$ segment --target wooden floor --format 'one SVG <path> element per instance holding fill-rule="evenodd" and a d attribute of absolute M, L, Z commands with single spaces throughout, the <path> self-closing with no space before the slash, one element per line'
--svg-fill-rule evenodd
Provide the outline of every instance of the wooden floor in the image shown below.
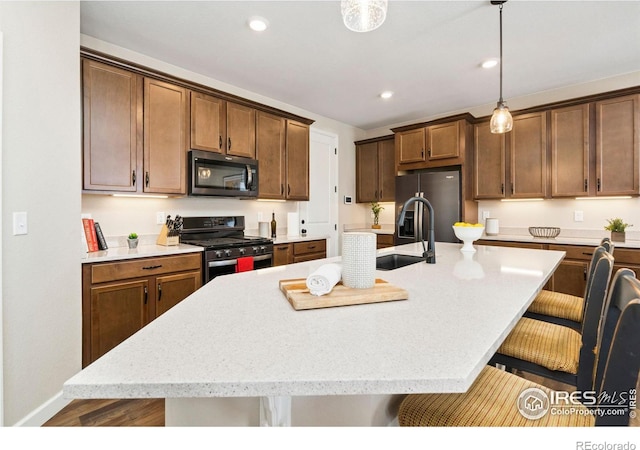
<path fill-rule="evenodd" d="M 118 426 L 141 427 L 165 427 L 164 399 L 124 399 L 122 400 L 75 400 L 42 426 L 49 427 L 95 427 L 106 426 L 114 427 Z M 519 375 L 555 390 L 574 391 L 574 387 L 532 375 L 520 372 Z M 640 426 L 640 416 L 630 420 L 630 426 Z"/>
<path fill-rule="evenodd" d="M 164 399 L 123 399 L 119 400 L 74 400 L 56 415 L 44 424 L 45 427 L 89 427 L 108 426 L 112 427 L 119 426 L 163 427 L 165 422 Z"/>

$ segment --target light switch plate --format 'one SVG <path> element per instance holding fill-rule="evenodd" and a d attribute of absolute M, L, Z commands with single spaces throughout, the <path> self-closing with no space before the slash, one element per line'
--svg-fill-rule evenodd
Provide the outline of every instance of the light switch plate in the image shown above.
<path fill-rule="evenodd" d="M 157 212 L 156 215 L 156 223 L 157 225 L 161 225 L 165 223 L 166 219 L 165 213 L 163 212 Z"/>
<path fill-rule="evenodd" d="M 13 235 L 24 235 L 28 234 L 27 212 L 13 212 Z"/>
<path fill-rule="evenodd" d="M 583 211 L 574 211 L 574 221 L 576 222 L 580 222 L 584 221 L 584 216 Z"/>

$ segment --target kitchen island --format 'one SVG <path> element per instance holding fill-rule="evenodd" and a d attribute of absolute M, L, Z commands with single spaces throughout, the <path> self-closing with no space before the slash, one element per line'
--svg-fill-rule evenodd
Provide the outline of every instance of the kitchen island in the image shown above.
<path fill-rule="evenodd" d="M 301 425 L 386 425 L 394 420 L 397 405 L 403 394 L 419 392 L 465 392 L 565 256 L 564 252 L 485 246 L 476 246 L 476 253 L 461 253 L 462 244 L 436 243 L 437 264 L 418 263 L 391 271 L 377 271 L 377 277 L 408 291 L 408 300 L 302 311 L 295 311 L 279 289 L 279 280 L 304 278 L 324 263 L 341 261 L 338 257 L 218 277 L 66 382 L 63 389 L 66 398 L 166 398 L 166 425 L 257 425 L 261 423 Z M 379 255 L 393 253 L 422 254 L 420 243 L 378 250 Z"/>

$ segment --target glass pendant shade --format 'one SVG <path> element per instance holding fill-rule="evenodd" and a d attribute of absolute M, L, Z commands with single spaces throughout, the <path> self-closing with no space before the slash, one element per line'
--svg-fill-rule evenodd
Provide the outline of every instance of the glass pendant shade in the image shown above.
<path fill-rule="evenodd" d="M 494 110 L 490 122 L 490 129 L 491 133 L 499 134 L 506 133 L 512 130 L 513 126 L 513 119 L 511 115 L 507 106 L 502 102 L 498 102 L 497 106 Z"/>
<path fill-rule="evenodd" d="M 342 15 L 345 26 L 350 30 L 357 32 L 366 32 L 374 30 L 383 24 L 386 18 L 387 8 L 387 0 L 341 0 L 341 7 Z"/>

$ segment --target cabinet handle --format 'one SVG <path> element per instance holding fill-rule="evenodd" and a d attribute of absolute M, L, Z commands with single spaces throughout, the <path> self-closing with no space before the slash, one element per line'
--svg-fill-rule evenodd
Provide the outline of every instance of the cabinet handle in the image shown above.
<path fill-rule="evenodd" d="M 424 149 L 421 149 L 421 158 L 425 159 L 424 158 Z"/>
<path fill-rule="evenodd" d="M 160 283 L 158 286 L 158 301 L 160 301 L 162 296 L 162 291 Z"/>
<path fill-rule="evenodd" d="M 136 172 L 134 169 L 132 172 L 132 183 L 134 187 L 136 183 Z"/>
<path fill-rule="evenodd" d="M 284 193 L 284 186 L 285 185 L 281 184 L 281 195 L 285 194 Z"/>
<path fill-rule="evenodd" d="M 380 190 L 379 194 L 379 198 L 381 201 L 383 197 L 383 193 L 382 190 Z"/>
<path fill-rule="evenodd" d="M 587 279 L 587 269 L 585 266 L 583 269 L 583 277 L 586 282 Z"/>
<path fill-rule="evenodd" d="M 584 191 L 587 192 L 588 190 L 588 181 L 585 177 L 584 184 Z"/>
<path fill-rule="evenodd" d="M 229 136 L 228 141 L 228 149 L 226 150 L 231 150 L 231 139 Z"/>
<path fill-rule="evenodd" d="M 376 189 L 374 192 L 374 199 L 378 200 L 379 196 L 378 198 L 378 192 Z"/>
<path fill-rule="evenodd" d="M 286 250 L 289 248 L 286 246 L 282 246 L 284 247 L 278 247 L 278 250 Z"/>
<path fill-rule="evenodd" d="M 148 170 L 145 174 L 145 183 L 146 187 L 149 187 L 149 174 Z"/>
<path fill-rule="evenodd" d="M 143 270 L 151 270 L 156 269 L 162 267 L 162 264 L 158 265 L 148 266 L 142 267 Z"/>
<path fill-rule="evenodd" d="M 501 183 L 501 194 L 504 194 L 505 192 L 504 187 L 504 183 Z"/>
<path fill-rule="evenodd" d="M 222 137 L 223 136 L 219 135 L 219 147 L 221 150 L 223 145 L 222 141 Z"/>
<path fill-rule="evenodd" d="M 314 245 L 310 245 L 312 246 L 308 246 L 308 250 L 309 248 L 311 250 L 316 248 L 316 246 Z"/>
<path fill-rule="evenodd" d="M 512 181 L 511 184 L 511 194 L 514 194 L 514 185 Z"/>
<path fill-rule="evenodd" d="M 290 195 L 291 191 L 291 188 L 289 183 L 288 186 L 287 195 Z"/>
<path fill-rule="evenodd" d="M 600 192 L 601 190 L 601 182 L 600 178 L 597 178 L 597 191 Z"/>
<path fill-rule="evenodd" d="M 590 252 L 582 252 L 582 254 L 587 256 L 591 256 L 594 254 Z"/>
<path fill-rule="evenodd" d="M 431 157 L 431 149 L 428 149 L 428 156 Z"/>
<path fill-rule="evenodd" d="M 146 286 L 144 288 L 144 302 L 145 306 L 147 304 L 148 296 L 148 290 Z"/>

